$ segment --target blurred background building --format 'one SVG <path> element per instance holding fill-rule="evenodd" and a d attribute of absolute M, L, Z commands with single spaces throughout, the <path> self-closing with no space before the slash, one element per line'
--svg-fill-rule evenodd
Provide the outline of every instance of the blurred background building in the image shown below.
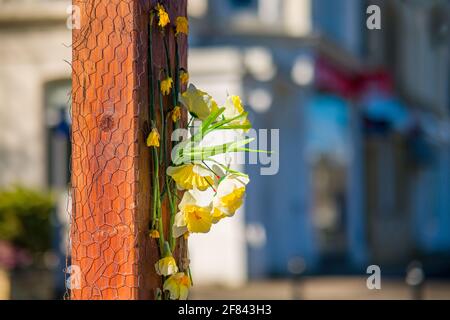
<path fill-rule="evenodd" d="M 364 275 L 369 264 L 379 264 L 383 273 L 403 277 L 407 265 L 413 260 L 421 260 L 427 275 L 445 277 L 450 276 L 450 2 L 443 0 L 188 0 L 191 25 L 189 67 L 192 82 L 224 102 L 227 93 L 241 95 L 251 111 L 251 119 L 256 129 L 279 129 L 279 172 L 275 175 L 261 176 L 260 169 L 269 163 L 245 166 L 252 179 L 245 206 L 237 216 L 218 225 L 214 233 L 192 237 L 191 254 L 196 284 L 243 285 L 249 280 L 289 277 L 299 272 L 309 275 Z M 48 291 L 33 293 L 35 297 L 61 296 L 64 286 L 65 237 L 67 233 L 67 190 L 70 173 L 70 90 L 71 32 L 66 25 L 70 2 L 65 0 L 0 0 L 0 190 L 18 184 L 40 190 L 55 190 L 57 208 L 52 214 L 53 236 L 52 255 L 45 255 L 41 270 L 50 270 Z M 27 270 L 28 263 L 2 264 L 2 257 L 13 255 L 0 226 L 0 270 L 12 269 L 12 287 L 21 285 L 31 291 L 22 270 Z M 377 5 L 381 10 L 381 30 L 370 30 L 366 27 L 367 7 Z M 14 296 L 21 297 L 20 290 L 12 291 Z M 0 288 L 4 277 L 0 271 Z"/>

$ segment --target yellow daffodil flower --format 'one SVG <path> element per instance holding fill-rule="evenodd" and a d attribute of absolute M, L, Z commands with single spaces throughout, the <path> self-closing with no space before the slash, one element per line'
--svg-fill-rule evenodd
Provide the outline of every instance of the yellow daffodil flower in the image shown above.
<path fill-rule="evenodd" d="M 225 109 L 224 114 L 223 112 L 224 117 L 228 119 L 233 118 L 240 115 L 245 112 L 242 102 L 239 96 L 229 96 L 226 101 L 225 106 L 224 104 Z M 246 125 L 250 125 L 250 123 L 246 116 L 241 118 L 240 118 L 235 121 L 231 122 L 231 124 Z"/>
<path fill-rule="evenodd" d="M 212 172 L 200 165 L 194 164 L 186 164 L 180 166 L 167 168 L 167 174 L 173 178 L 177 185 L 180 190 L 184 190 L 185 189 L 190 190 L 194 188 L 204 191 L 209 187 L 214 184 L 214 176 Z"/>
<path fill-rule="evenodd" d="M 159 147 L 160 145 L 160 136 L 156 128 L 153 128 L 151 132 L 148 137 L 146 142 L 148 147 Z"/>
<path fill-rule="evenodd" d="M 161 81 L 161 93 L 164 95 L 169 95 L 171 90 L 173 86 L 173 80 L 171 77 L 167 77 L 167 78 Z"/>
<path fill-rule="evenodd" d="M 165 276 L 169 276 L 174 274 L 178 272 L 178 268 L 175 259 L 171 255 L 161 259 L 155 263 L 155 269 L 158 275 Z"/>
<path fill-rule="evenodd" d="M 231 118 L 238 115 L 243 113 L 244 112 L 244 108 L 241 100 L 239 96 L 234 95 L 232 96 L 228 96 L 226 102 L 224 106 L 225 107 L 224 116 L 227 118 Z"/>
<path fill-rule="evenodd" d="M 249 181 L 248 177 L 240 176 L 232 174 L 233 175 L 226 176 L 219 184 L 217 188 L 217 192 L 213 200 L 213 207 L 214 207 L 212 215 L 213 217 L 213 222 L 215 223 L 225 217 L 230 217 L 234 215 L 237 209 L 241 208 L 245 194 L 245 188 Z"/>
<path fill-rule="evenodd" d="M 158 16 L 159 20 L 158 25 L 162 28 L 163 28 L 168 24 L 170 23 L 170 19 L 168 14 L 164 7 L 160 4 L 157 4 L 156 7 L 157 13 L 158 11 Z"/>
<path fill-rule="evenodd" d="M 181 117 L 181 108 L 178 106 L 176 106 L 173 110 L 171 116 L 173 122 L 177 122 Z"/>
<path fill-rule="evenodd" d="M 173 237 L 177 238 L 184 235 L 186 232 L 193 233 L 205 233 L 209 232 L 212 224 L 211 205 L 205 206 L 201 206 L 199 202 L 195 197 L 193 192 L 189 191 L 186 191 L 178 207 L 180 211 L 175 215 L 174 222 L 172 230 L 173 234 Z"/>
<path fill-rule="evenodd" d="M 212 223 L 215 224 L 217 223 L 224 218 L 228 217 L 218 209 L 217 208 L 213 208 L 213 210 L 211 214 L 212 216 Z"/>
<path fill-rule="evenodd" d="M 185 17 L 181 17 L 181 16 L 176 18 L 176 35 L 180 34 L 181 33 L 188 35 L 189 28 L 188 19 Z"/>
<path fill-rule="evenodd" d="M 150 237 L 154 239 L 158 239 L 160 238 L 160 234 L 159 234 L 158 230 L 151 230 L 150 233 Z"/>
<path fill-rule="evenodd" d="M 183 70 L 180 73 L 180 80 L 183 85 L 186 85 L 189 81 L 189 73 Z"/>
<path fill-rule="evenodd" d="M 175 274 L 171 276 L 165 281 L 163 286 L 163 290 L 169 292 L 170 298 L 172 300 L 186 300 L 188 296 L 189 289 L 191 284 L 188 276 L 185 273 L 181 272 Z"/>
<path fill-rule="evenodd" d="M 209 116 L 211 112 L 214 112 L 218 110 L 218 105 L 210 95 L 202 91 L 197 89 L 193 84 L 190 84 L 187 90 L 181 95 L 180 100 L 182 104 L 186 107 L 193 116 L 201 120 L 205 120 Z"/>

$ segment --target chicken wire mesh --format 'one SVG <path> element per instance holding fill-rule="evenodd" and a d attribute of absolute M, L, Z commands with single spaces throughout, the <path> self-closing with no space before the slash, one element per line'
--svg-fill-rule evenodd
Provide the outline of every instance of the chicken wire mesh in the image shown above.
<path fill-rule="evenodd" d="M 69 245 L 71 254 L 67 262 L 66 298 L 79 299 L 143 299 L 154 298 L 156 288 L 160 286 L 160 278 L 155 274 L 153 266 L 158 257 L 158 249 L 155 240 L 149 237 L 151 194 L 150 176 L 151 160 L 145 139 L 148 133 L 149 109 L 149 74 L 158 77 L 159 71 L 166 63 L 161 32 L 153 32 L 153 57 L 151 74 L 149 66 L 149 12 L 157 1 L 79 0 L 73 3 L 79 7 L 81 27 L 73 30 L 72 128 L 71 228 Z M 167 9 L 172 21 L 178 16 L 186 16 L 186 1 L 168 1 L 160 1 Z M 180 52 L 180 66 L 187 70 L 186 38 L 178 41 Z M 171 55 L 175 54 L 175 34 L 171 29 L 166 32 Z M 177 260 L 187 259 L 184 240 L 177 247 Z M 163 203 L 163 211 L 167 220 L 167 204 Z M 166 106 L 170 105 L 170 101 L 164 101 Z M 186 114 L 182 119 L 186 123 Z"/>

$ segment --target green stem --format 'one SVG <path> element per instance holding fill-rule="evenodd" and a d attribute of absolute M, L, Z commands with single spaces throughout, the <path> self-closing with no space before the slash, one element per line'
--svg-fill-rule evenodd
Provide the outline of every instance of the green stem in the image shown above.
<path fill-rule="evenodd" d="M 179 69 L 179 53 L 178 42 L 175 38 L 175 73 L 174 78 L 175 76 L 174 84 L 175 82 L 173 93 L 173 100 L 174 106 L 175 108 L 178 104 L 178 101 L 180 89 Z"/>
<path fill-rule="evenodd" d="M 166 62 L 168 69 L 167 67 L 168 76 L 171 77 L 172 77 L 171 66 L 170 61 L 170 57 L 168 45 L 166 36 L 164 34 L 163 36 L 163 40 L 165 52 L 166 58 Z"/>
<path fill-rule="evenodd" d="M 176 240 L 173 236 L 172 229 L 173 224 L 176 213 L 177 199 L 173 195 L 177 194 L 176 184 L 172 183 L 173 187 L 171 187 L 171 181 L 166 175 L 166 183 L 169 201 L 171 214 L 170 214 L 169 237 L 170 247 L 172 251 L 175 249 Z M 175 38 L 175 62 L 174 87 L 172 91 L 173 107 L 178 106 L 179 102 L 179 93 L 181 90 L 180 86 L 179 73 L 179 49 L 177 40 Z M 169 58 L 167 41 L 164 42 L 166 54 L 167 66 L 168 70 L 171 70 L 170 60 Z M 178 129 L 178 122 L 174 122 L 174 129 Z M 172 142 L 172 148 L 176 146 L 176 142 Z"/>
<path fill-rule="evenodd" d="M 239 114 L 239 115 L 232 118 L 223 120 L 216 123 L 212 126 L 207 129 L 205 133 L 205 135 L 210 132 L 217 129 L 221 128 L 225 125 L 241 118 L 245 116 L 247 116 L 247 112 L 246 112 Z"/>
<path fill-rule="evenodd" d="M 161 81 L 158 81 L 159 102 L 159 103 L 161 122 L 161 128 L 162 126 L 161 133 L 161 147 L 160 158 L 160 162 L 163 163 L 163 157 L 166 153 L 166 130 L 165 125 L 164 114 L 163 97 L 161 91 Z"/>
<path fill-rule="evenodd" d="M 161 210 L 161 202 L 159 188 L 159 168 L 158 153 L 155 147 L 153 147 L 154 168 L 153 169 L 153 196 L 154 194 L 153 201 L 153 225 L 158 220 L 159 241 L 159 245 L 160 253 L 162 254 L 164 250 L 164 231 Z M 157 226 L 153 226 L 154 229 Z"/>
<path fill-rule="evenodd" d="M 191 272 L 190 265 L 187 269 L 189 277 L 191 284 L 192 287 L 193 285 L 193 281 Z"/>
<path fill-rule="evenodd" d="M 154 99 L 154 93 L 153 88 L 154 90 L 153 75 L 153 55 L 152 51 L 153 45 L 152 35 L 153 31 L 152 29 L 153 21 L 153 13 L 151 13 L 150 18 L 148 31 L 149 33 L 149 49 L 148 56 L 149 54 L 148 63 L 148 72 L 149 92 L 150 114 L 150 119 L 153 120 L 155 119 L 154 104 L 155 106 Z"/>
<path fill-rule="evenodd" d="M 154 94 L 153 71 L 153 56 L 152 52 L 153 44 L 152 37 L 153 29 L 152 31 L 153 19 L 154 16 L 152 12 L 150 15 L 148 30 L 149 43 L 148 54 L 148 71 L 149 93 L 149 108 L 150 122 L 152 127 L 155 123 L 155 109 Z M 156 186 L 159 184 L 158 179 L 158 175 L 154 173 L 152 181 L 153 187 L 152 220 L 152 229 L 156 228 L 155 224 L 157 220 L 158 213 L 157 212 L 157 206 L 158 190 Z M 153 150 L 153 172 L 158 172 L 157 153 L 154 147 Z"/>
<path fill-rule="evenodd" d="M 155 175 L 153 177 L 152 187 L 153 186 L 153 199 L 152 207 L 153 205 L 152 214 L 152 230 L 156 229 L 156 225 L 155 224 L 157 220 L 157 205 L 156 198 L 158 197 L 157 192 L 156 186 L 157 182 Z M 154 155 L 153 155 L 154 157 L 156 156 Z M 154 169 L 155 171 L 155 166 Z"/>
<path fill-rule="evenodd" d="M 206 160 L 202 160 L 203 165 L 205 165 L 209 171 L 215 175 L 216 177 L 220 178 L 220 176 L 215 172 L 211 169 L 205 161 Z"/>
<path fill-rule="evenodd" d="M 172 196 L 172 194 L 169 177 L 167 176 L 166 175 L 166 180 L 167 190 L 171 214 L 170 215 L 169 242 L 171 251 L 174 251 L 175 245 L 175 239 L 173 236 L 173 232 L 172 227 L 174 222 L 175 214 L 175 209 L 176 211 L 174 199 Z"/>

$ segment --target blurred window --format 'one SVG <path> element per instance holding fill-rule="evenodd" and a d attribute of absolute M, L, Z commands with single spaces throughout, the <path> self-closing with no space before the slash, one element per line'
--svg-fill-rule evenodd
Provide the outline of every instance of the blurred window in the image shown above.
<path fill-rule="evenodd" d="M 235 9 L 256 9 L 257 7 L 257 1 L 255 0 L 229 0 L 231 6 Z"/>
<path fill-rule="evenodd" d="M 322 262 L 325 266 L 329 263 L 340 263 L 345 261 L 348 248 L 347 209 L 347 172 L 349 168 L 351 149 L 349 103 L 340 97 L 321 93 L 311 100 L 306 109 L 307 126 L 306 137 L 306 152 L 313 178 L 311 187 L 313 195 L 312 212 L 318 247 Z"/>
<path fill-rule="evenodd" d="M 54 214 L 52 217 L 53 230 L 53 250 L 57 258 L 54 276 L 55 292 L 55 296 L 61 297 L 65 291 L 65 274 L 60 271 L 65 268 L 67 252 L 66 253 L 69 230 L 70 200 L 67 190 L 69 186 L 70 176 L 71 142 L 70 135 L 71 129 L 70 106 L 71 81 L 67 79 L 59 80 L 48 82 L 44 85 L 45 99 L 45 127 L 47 139 L 46 143 L 47 159 L 47 182 L 49 187 L 56 192 L 56 206 Z"/>
<path fill-rule="evenodd" d="M 71 152 L 70 151 L 70 129 L 71 121 L 69 111 L 69 97 L 71 85 L 70 80 L 59 80 L 50 82 L 45 85 L 45 107 L 47 142 L 47 179 L 49 187 L 53 188 L 62 189 L 66 188 L 70 180 L 70 173 L 69 164 Z"/>

